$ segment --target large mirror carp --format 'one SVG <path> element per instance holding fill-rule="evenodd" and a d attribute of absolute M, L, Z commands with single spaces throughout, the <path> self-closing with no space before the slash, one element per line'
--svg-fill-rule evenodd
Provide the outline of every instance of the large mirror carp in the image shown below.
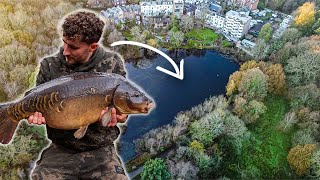
<path fill-rule="evenodd" d="M 10 142 L 17 126 L 20 120 L 27 118 L 37 111 L 42 113 L 46 120 L 46 124 L 53 128 L 66 130 L 79 129 L 73 134 L 78 139 L 84 136 L 88 126 L 93 123 L 98 121 L 101 111 L 107 107 L 113 106 L 119 113 L 126 114 L 147 114 L 154 105 L 151 99 L 147 97 L 145 93 L 135 85 L 127 80 L 123 77 L 117 74 L 101 73 L 77 73 L 61 77 L 40 85 L 27 92 L 25 96 L 20 100 L 3 104 L 0 104 L 0 143 L 5 144 Z M 106 126 L 111 117 L 111 110 L 105 113 L 101 118 L 102 125 Z"/>

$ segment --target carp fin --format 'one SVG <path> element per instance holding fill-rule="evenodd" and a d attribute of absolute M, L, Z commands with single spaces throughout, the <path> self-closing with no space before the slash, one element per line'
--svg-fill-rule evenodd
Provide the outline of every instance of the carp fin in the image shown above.
<path fill-rule="evenodd" d="M 109 110 L 104 113 L 101 117 L 101 125 L 104 127 L 106 127 L 110 121 L 111 119 L 111 110 L 112 108 L 109 109 Z"/>
<path fill-rule="evenodd" d="M 78 139 L 81 139 L 85 134 L 89 125 L 84 125 L 86 126 L 82 126 L 74 133 L 74 137 Z"/>
<path fill-rule="evenodd" d="M 20 121 L 12 121 L 10 116 L 7 112 L 6 108 L 8 108 L 8 106 L 3 105 L 5 106 L 0 106 L 0 143 L 2 144 L 6 144 L 10 143 L 15 132 L 17 126 L 19 122 Z"/>

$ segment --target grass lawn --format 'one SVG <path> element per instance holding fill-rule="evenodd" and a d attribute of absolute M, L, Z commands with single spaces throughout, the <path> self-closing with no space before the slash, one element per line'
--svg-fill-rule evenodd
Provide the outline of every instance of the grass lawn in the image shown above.
<path fill-rule="evenodd" d="M 285 133 L 277 129 L 278 122 L 283 119 L 285 114 L 288 110 L 288 105 L 286 100 L 282 97 L 268 96 L 264 102 L 268 109 L 267 112 L 260 117 L 255 124 L 251 124 L 248 128 L 252 134 L 253 139 L 245 143 L 242 149 L 242 153 L 238 157 L 236 162 L 232 162 L 235 167 L 233 175 L 238 178 L 271 179 L 289 179 L 293 178 L 293 174 L 288 164 L 287 159 L 288 152 L 291 147 L 291 137 L 294 130 Z"/>
<path fill-rule="evenodd" d="M 185 34 L 185 36 L 187 39 L 188 40 L 192 40 L 198 44 L 211 44 L 216 41 L 219 37 L 219 35 L 215 33 L 211 30 L 207 28 L 203 29 L 194 29 Z"/>
<path fill-rule="evenodd" d="M 225 47 L 231 47 L 232 45 L 232 43 L 228 41 L 224 40 L 222 42 L 222 46 Z"/>

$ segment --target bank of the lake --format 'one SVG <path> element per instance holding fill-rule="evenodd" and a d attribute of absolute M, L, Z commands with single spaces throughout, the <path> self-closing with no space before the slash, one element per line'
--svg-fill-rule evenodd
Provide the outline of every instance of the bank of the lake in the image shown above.
<path fill-rule="evenodd" d="M 181 111 L 187 110 L 203 101 L 211 96 L 217 95 L 225 93 L 225 87 L 228 81 L 229 76 L 240 67 L 235 62 L 215 51 L 207 50 L 197 50 L 195 51 L 180 51 L 176 63 L 179 64 L 180 60 L 183 58 L 185 62 L 184 69 L 184 80 L 180 80 L 156 70 L 156 66 L 160 66 L 174 72 L 174 68 L 172 66 L 166 59 L 159 55 L 150 60 L 144 59 L 138 61 L 130 62 L 125 65 L 128 75 L 127 77 L 146 91 L 154 100 L 156 104 L 156 108 L 147 116 L 131 116 L 125 132 L 120 139 L 121 144 L 119 153 L 125 163 L 136 155 L 133 141 L 141 136 L 150 130 L 172 122 L 176 114 Z M 169 54 L 164 49 L 163 51 Z"/>

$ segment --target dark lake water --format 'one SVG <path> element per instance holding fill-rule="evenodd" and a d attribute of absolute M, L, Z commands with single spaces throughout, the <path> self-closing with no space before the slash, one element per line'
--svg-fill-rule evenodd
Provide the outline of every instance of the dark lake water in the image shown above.
<path fill-rule="evenodd" d="M 208 97 L 225 93 L 225 88 L 230 74 L 239 69 L 239 67 L 236 63 L 214 51 L 202 50 L 186 54 L 186 52 L 180 52 L 177 62 L 179 68 L 179 63 L 182 58 L 184 59 L 184 79 L 180 80 L 157 70 L 156 67 L 160 66 L 173 72 L 175 72 L 171 64 L 163 57 L 159 55 L 151 60 L 146 59 L 142 60 L 137 63 L 126 63 L 127 77 L 141 87 L 152 97 L 156 104 L 156 107 L 149 115 L 145 116 L 138 115 L 138 116 L 131 115 L 128 123 L 128 127 L 126 131 L 120 138 L 121 146 L 119 154 L 124 162 L 128 161 L 136 155 L 133 141 L 141 136 L 150 130 L 170 123 L 174 120 L 174 116 L 179 112 L 191 109 L 192 107 L 201 103 Z M 162 51 L 167 53 L 165 50 Z"/>

